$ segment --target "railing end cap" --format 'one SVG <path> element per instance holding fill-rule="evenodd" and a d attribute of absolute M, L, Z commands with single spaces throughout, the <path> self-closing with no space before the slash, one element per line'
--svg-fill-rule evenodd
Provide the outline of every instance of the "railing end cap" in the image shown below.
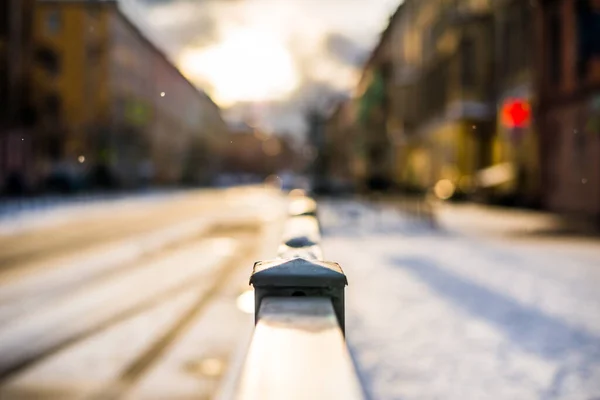
<path fill-rule="evenodd" d="M 255 263 L 250 281 L 254 287 L 343 287 L 347 285 L 347 279 L 342 269 L 338 263 L 333 262 L 310 260 L 302 258 L 295 258 L 288 260 L 283 260 L 261 261 Z"/>

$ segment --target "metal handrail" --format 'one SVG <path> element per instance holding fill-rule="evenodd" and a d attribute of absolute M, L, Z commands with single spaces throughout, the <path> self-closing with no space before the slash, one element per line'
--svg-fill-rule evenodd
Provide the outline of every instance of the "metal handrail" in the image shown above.
<path fill-rule="evenodd" d="M 364 399 L 364 395 L 344 339 L 345 316 L 344 311 L 344 289 L 347 284 L 346 277 L 338 263 L 323 261 L 320 245 L 320 232 L 317 217 L 316 203 L 309 198 L 292 198 L 289 218 L 285 225 L 283 239 L 278 251 L 278 259 L 255 263 L 250 281 L 255 291 L 255 329 L 233 398 L 237 400 L 324 399 Z M 303 202 L 308 207 L 300 207 L 297 202 Z"/>
<path fill-rule="evenodd" d="M 324 297 L 270 297 L 264 299 L 260 307 L 258 320 L 235 397 L 236 400 L 260 399 L 265 400 L 297 399 L 326 400 L 338 399 L 355 400 L 364 398 L 352 361 L 347 349 L 330 300 Z"/>

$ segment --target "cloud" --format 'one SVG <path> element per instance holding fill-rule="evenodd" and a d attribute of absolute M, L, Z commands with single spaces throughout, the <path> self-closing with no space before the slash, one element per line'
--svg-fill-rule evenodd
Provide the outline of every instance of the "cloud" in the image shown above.
<path fill-rule="evenodd" d="M 249 0 L 127 0 L 141 5 L 146 11 L 142 17 L 161 42 L 168 44 L 163 47 L 173 60 L 180 60 L 185 53 L 207 51 L 221 44 L 237 31 L 256 30 L 276 39 L 288 50 L 298 77 L 297 89 L 287 93 L 285 98 L 267 100 L 261 103 L 259 108 L 262 121 L 268 129 L 293 131 L 299 134 L 304 128 L 303 120 L 307 107 L 327 102 L 349 93 L 356 83 L 361 66 L 384 26 L 390 13 L 397 4 L 397 0 Z M 244 102 L 233 105 L 226 114 L 232 118 L 241 118 L 254 108 Z M 208 91 L 214 97 L 216 87 L 204 77 L 195 77 L 194 82 Z M 240 63 L 239 68 L 244 68 L 244 63 Z"/>
<path fill-rule="evenodd" d="M 218 1 L 222 2 L 227 1 L 233 2 L 234 1 L 244 1 L 242 0 L 138 0 L 139 2 L 144 3 L 150 5 L 161 5 L 166 4 L 181 3 L 185 2 L 192 3 L 198 3 L 214 1 Z"/>
<path fill-rule="evenodd" d="M 141 0 L 151 5 L 146 12 L 147 22 L 155 32 L 160 32 L 161 36 L 169 38 L 172 45 L 167 50 L 173 58 L 189 46 L 206 46 L 217 41 L 219 37 L 219 15 L 210 11 L 210 2 L 215 0 L 190 1 L 182 0 Z"/>
<path fill-rule="evenodd" d="M 179 0 L 141 0 L 142 3 L 145 3 L 149 5 L 167 4 L 171 4 L 177 1 L 181 1 Z"/>
<path fill-rule="evenodd" d="M 364 63 L 368 56 L 369 50 L 347 36 L 338 32 L 332 32 L 325 40 L 325 47 L 329 54 L 341 63 L 359 67 Z"/>
<path fill-rule="evenodd" d="M 262 128 L 270 132 L 283 133 L 291 133 L 297 136 L 306 130 L 306 116 L 309 111 L 316 109 L 324 111 L 328 110 L 339 101 L 349 98 L 346 91 L 335 87 L 327 82 L 311 81 L 305 83 L 287 99 L 280 101 L 273 101 L 260 104 L 252 103 L 238 103 L 229 108 L 226 112 L 226 117 L 231 120 L 238 121 L 251 121 L 257 119 L 262 122 Z"/>

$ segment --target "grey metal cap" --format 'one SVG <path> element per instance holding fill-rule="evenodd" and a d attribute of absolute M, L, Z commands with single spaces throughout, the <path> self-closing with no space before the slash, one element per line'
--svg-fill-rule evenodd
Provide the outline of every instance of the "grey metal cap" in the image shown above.
<path fill-rule="evenodd" d="M 316 288 L 333 287 L 344 288 L 347 284 L 347 279 L 339 264 L 332 262 L 319 261 L 302 258 L 295 258 L 290 260 L 278 260 L 259 262 L 255 263 L 250 281 L 255 288 L 264 287 L 312 287 Z"/>

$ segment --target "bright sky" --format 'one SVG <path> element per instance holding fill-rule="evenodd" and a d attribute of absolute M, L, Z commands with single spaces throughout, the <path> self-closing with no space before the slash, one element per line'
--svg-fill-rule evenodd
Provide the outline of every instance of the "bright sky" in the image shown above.
<path fill-rule="evenodd" d="M 223 40 L 213 45 L 203 48 L 190 47 L 182 52 L 178 59 L 183 72 L 193 80 L 203 83 L 207 83 L 212 87 L 216 101 L 225 106 L 230 106 L 240 101 L 251 102 L 286 98 L 300 85 L 300 77 L 291 54 L 283 43 L 275 36 L 256 28 L 246 27 L 235 29 L 226 35 Z"/>
<path fill-rule="evenodd" d="M 400 0 L 123 0 L 130 4 L 135 3 L 145 11 L 136 14 L 136 18 L 153 31 L 188 78 L 206 90 L 220 106 L 225 108 L 248 102 L 274 103 L 298 102 L 300 97 L 310 97 L 310 86 L 328 87 L 333 91 L 348 91 L 355 85 L 358 78 L 360 62 L 372 47 Z"/>

